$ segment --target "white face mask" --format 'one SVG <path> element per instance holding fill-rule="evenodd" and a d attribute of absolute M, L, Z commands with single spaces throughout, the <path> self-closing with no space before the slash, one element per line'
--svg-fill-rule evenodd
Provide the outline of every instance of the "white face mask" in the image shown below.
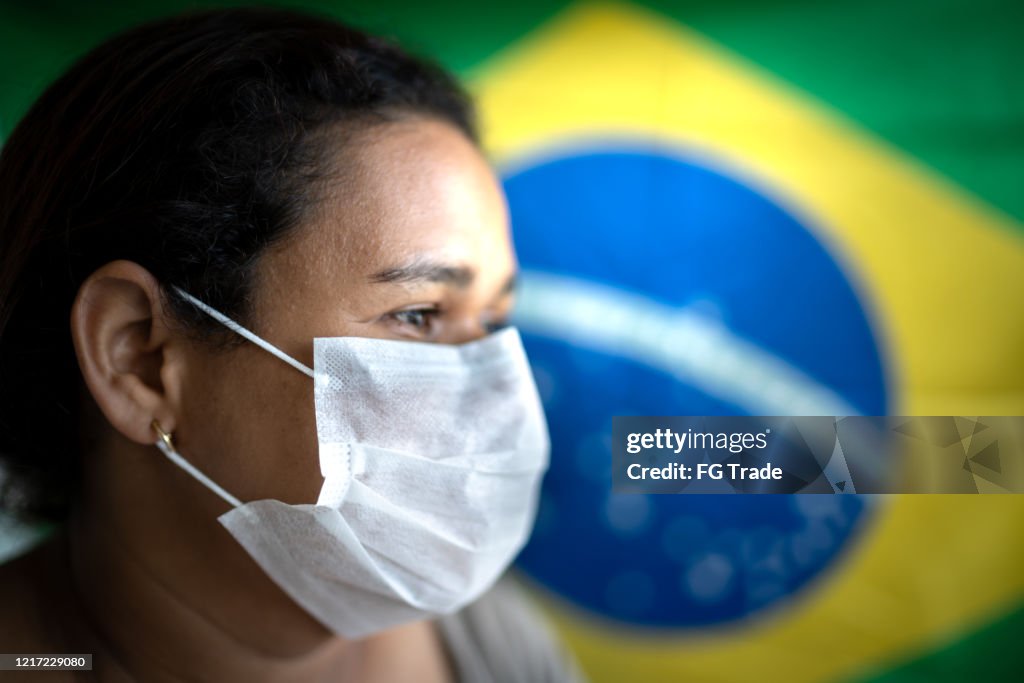
<path fill-rule="evenodd" d="M 400 624 L 456 611 L 485 592 L 508 566 L 528 539 L 535 515 L 540 481 L 548 463 L 549 439 L 543 411 L 518 332 L 511 327 L 466 344 L 448 345 L 354 337 L 315 338 L 312 370 L 177 287 L 176 291 L 218 321 L 313 378 L 320 468 L 324 481 L 316 504 L 293 505 L 270 499 L 242 503 L 204 475 L 161 439 L 156 443 L 166 456 L 234 506 L 217 519 L 265 571 L 296 602 L 334 632 L 353 640 Z"/>

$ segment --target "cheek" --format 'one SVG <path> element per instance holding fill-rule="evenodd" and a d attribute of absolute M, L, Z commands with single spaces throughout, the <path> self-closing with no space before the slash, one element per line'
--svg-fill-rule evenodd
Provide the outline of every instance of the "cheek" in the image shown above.
<path fill-rule="evenodd" d="M 319 466 L 312 380 L 258 349 L 240 348 L 195 376 L 185 400 L 179 447 L 183 455 L 225 489 L 244 502 L 270 498 L 293 504 L 316 503 L 322 480 Z"/>

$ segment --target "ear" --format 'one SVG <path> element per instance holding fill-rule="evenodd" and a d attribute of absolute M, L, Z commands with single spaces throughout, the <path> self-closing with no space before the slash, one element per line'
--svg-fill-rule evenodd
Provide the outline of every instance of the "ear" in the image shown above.
<path fill-rule="evenodd" d="M 184 360 L 180 340 L 171 327 L 161 301 L 159 283 L 149 271 L 134 262 L 119 260 L 108 263 L 91 274 L 80 287 L 71 310 L 71 329 L 74 347 L 85 382 L 100 409 L 112 426 L 129 440 L 142 444 L 153 444 L 158 437 L 150 425 L 155 418 L 166 432 L 174 431 L 180 402 Z"/>

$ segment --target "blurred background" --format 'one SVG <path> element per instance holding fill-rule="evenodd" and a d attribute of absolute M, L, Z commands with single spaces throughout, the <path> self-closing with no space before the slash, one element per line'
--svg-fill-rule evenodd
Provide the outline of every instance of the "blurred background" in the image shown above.
<path fill-rule="evenodd" d="M 523 275 L 516 313 L 548 412 L 554 450 L 536 530 L 516 569 L 594 681 L 1024 681 L 1024 495 L 785 496 L 612 496 L 610 442 L 612 415 L 1024 415 L 1024 60 L 1024 6 L 1017 2 L 736 0 L 624 3 L 523 0 L 504 2 L 292 2 L 395 38 L 415 52 L 432 56 L 460 75 L 478 100 L 488 153 L 504 178 Z M 82 53 L 115 31 L 147 19 L 214 3 L 144 0 L 99 3 L 6 0 L 0 4 L 0 136 L 6 136 L 42 89 Z M 8 554 L 29 536 L 4 522 L 0 532 Z"/>

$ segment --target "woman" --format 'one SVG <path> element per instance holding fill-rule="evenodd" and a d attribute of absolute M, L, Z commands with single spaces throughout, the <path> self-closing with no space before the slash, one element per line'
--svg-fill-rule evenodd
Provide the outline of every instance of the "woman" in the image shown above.
<path fill-rule="evenodd" d="M 498 579 L 528 536 L 548 449 L 546 427 L 516 331 L 503 326 L 512 303 L 515 268 L 502 189 L 478 148 L 469 102 L 446 74 L 384 42 L 333 22 L 280 11 L 238 10 L 189 15 L 140 27 L 97 47 L 44 93 L 5 144 L 0 161 L 0 447 L 4 460 L 4 508 L 23 517 L 62 522 L 46 542 L 0 569 L 0 651 L 93 654 L 97 680 L 321 681 L 567 680 L 576 675 L 516 590 Z"/>

